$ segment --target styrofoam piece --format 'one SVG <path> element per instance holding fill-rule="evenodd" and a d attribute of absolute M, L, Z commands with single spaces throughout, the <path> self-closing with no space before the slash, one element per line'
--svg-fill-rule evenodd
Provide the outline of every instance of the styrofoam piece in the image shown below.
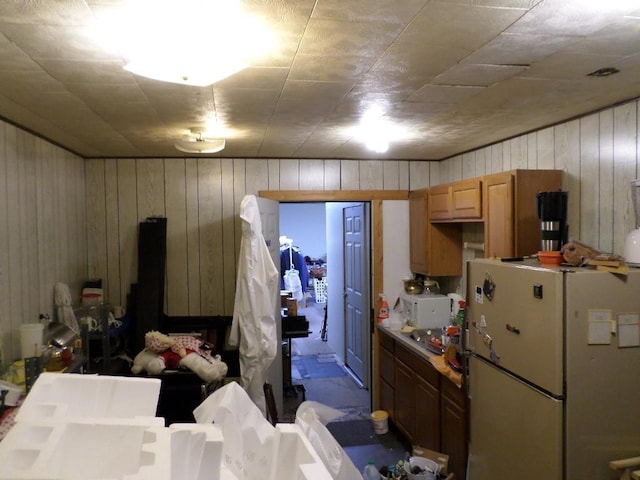
<path fill-rule="evenodd" d="M 140 416 L 155 417 L 161 384 L 160 379 L 73 374 L 63 374 L 51 372 L 43 372 L 37 379 L 23 403 L 16 417 L 16 422 L 32 418 L 66 420 L 82 418 L 132 418 Z"/>
<path fill-rule="evenodd" d="M 67 422 L 42 423 L 26 421 L 16 423 L 0 444 L 0 479 L 56 480 L 143 480 L 151 478 L 155 480 L 170 480 L 170 434 L 165 427 L 149 427 L 147 419 L 128 419 L 123 421 L 105 419 L 100 423 L 82 420 Z"/>
<path fill-rule="evenodd" d="M 295 424 L 276 424 L 276 430 L 278 433 L 278 447 L 275 476 L 274 479 L 283 480 L 329 480 L 333 478 L 300 427 Z"/>
<path fill-rule="evenodd" d="M 216 425 L 208 424 L 184 424 L 174 423 L 169 427 L 172 432 L 172 461 L 171 465 L 172 473 L 172 480 L 216 480 L 220 478 L 223 440 L 222 430 Z"/>

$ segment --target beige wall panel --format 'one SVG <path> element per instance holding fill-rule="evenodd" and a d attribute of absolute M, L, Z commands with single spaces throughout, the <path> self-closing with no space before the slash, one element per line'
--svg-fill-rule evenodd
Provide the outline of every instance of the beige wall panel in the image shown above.
<path fill-rule="evenodd" d="M 554 139 L 555 151 L 555 162 L 556 168 L 565 171 L 563 182 L 563 189 L 568 192 L 568 215 L 569 239 L 579 240 L 580 231 L 581 215 L 580 200 L 581 196 L 580 167 L 580 120 L 575 120 L 555 127 Z"/>
<path fill-rule="evenodd" d="M 233 191 L 224 194 L 223 198 L 224 252 L 233 251 L 234 253 L 233 257 L 225 256 L 224 271 L 224 283 L 222 286 L 224 290 L 224 313 L 232 316 L 235 299 L 235 291 L 236 273 L 242 237 L 242 222 L 239 216 L 241 203 L 246 193 L 245 184 L 245 160 L 241 159 L 235 159 L 232 164 L 232 170 L 229 171 L 233 176 L 228 183 L 234 185 Z M 223 178 L 225 178 L 225 171 L 223 166 Z M 231 250 L 226 246 L 232 245 Z"/>
<path fill-rule="evenodd" d="M 340 190 L 361 190 L 360 182 L 358 161 L 352 160 L 341 160 L 341 177 Z"/>
<path fill-rule="evenodd" d="M 165 293 L 166 307 L 165 313 L 176 316 L 189 314 L 188 252 L 186 185 L 185 160 L 179 159 L 169 159 L 164 161 L 165 183 L 167 231 L 166 295 Z"/>
<path fill-rule="evenodd" d="M 65 188 L 55 189 L 56 184 L 62 186 L 66 183 L 67 172 L 63 158 L 54 155 L 52 146 L 38 138 L 35 141 L 35 153 L 34 157 L 36 189 L 35 194 L 37 221 L 37 230 L 40 234 L 40 239 L 37 246 L 37 256 L 41 273 L 38 277 L 39 305 L 48 305 L 52 303 L 54 290 L 50 287 L 57 281 L 65 281 L 64 272 L 68 272 L 69 254 L 66 239 L 68 233 L 56 225 L 69 225 L 66 217 L 70 207 L 65 201 Z M 53 314 L 51 308 L 45 313 Z M 56 280 L 55 276 L 60 274 L 60 278 Z"/>
<path fill-rule="evenodd" d="M 324 187 L 324 164 L 323 160 L 300 160 L 299 169 L 299 190 L 322 190 Z"/>
<path fill-rule="evenodd" d="M 461 177 L 454 180 L 460 180 L 468 178 L 473 178 L 482 174 L 478 174 L 477 162 L 481 162 L 484 166 L 484 153 L 481 149 L 480 151 L 464 153 L 461 157 Z"/>
<path fill-rule="evenodd" d="M 514 168 L 512 160 L 512 146 L 511 141 L 502 142 L 502 169 L 499 171 L 506 171 L 510 170 Z"/>
<path fill-rule="evenodd" d="M 409 190 L 414 190 L 430 186 L 430 167 L 434 162 L 429 162 L 409 161 Z M 435 180 L 439 182 L 439 178 Z"/>
<path fill-rule="evenodd" d="M 538 167 L 537 134 L 537 132 L 532 132 L 526 136 L 527 151 L 526 153 L 527 157 L 526 168 L 533 169 L 539 168 Z"/>
<path fill-rule="evenodd" d="M 10 358 L 15 359 L 19 354 L 19 325 L 30 321 L 31 312 L 23 300 L 23 277 L 27 276 L 23 269 L 23 259 L 26 267 L 26 244 L 21 243 L 21 225 L 26 222 L 20 210 L 20 163 L 16 128 L 7 124 L 5 135 L 6 144 L 5 149 L 6 160 L 7 196 L 7 210 L 10 214 L 8 220 L 8 239 L 7 246 L 9 257 L 7 272 L 9 280 L 8 284 L 9 308 L 8 312 L 10 324 L 5 327 L 5 334 L 9 334 L 10 348 L 7 352 Z"/>
<path fill-rule="evenodd" d="M 268 161 L 260 159 L 246 159 L 246 175 L 245 186 L 247 194 L 257 194 L 258 191 L 265 190 L 269 190 L 269 166 Z"/>
<path fill-rule="evenodd" d="M 268 168 L 269 190 L 280 190 L 280 161 L 276 159 L 267 159 Z"/>
<path fill-rule="evenodd" d="M 328 159 L 324 161 L 324 190 L 341 190 L 341 164 L 340 160 L 334 160 Z"/>
<path fill-rule="evenodd" d="M 299 183 L 299 160 L 280 160 L 279 164 L 280 174 L 280 183 L 279 190 L 297 190 Z"/>
<path fill-rule="evenodd" d="M 516 169 L 524 169 L 528 168 L 527 162 L 528 160 L 528 154 L 527 150 L 528 144 L 527 139 L 527 135 L 523 135 L 525 136 L 516 137 L 510 140 L 511 150 L 511 168 Z"/>
<path fill-rule="evenodd" d="M 631 190 L 630 183 L 636 176 L 637 142 L 635 135 L 637 127 L 637 106 L 633 103 L 627 103 L 614 109 L 613 152 L 613 182 L 612 186 L 613 192 L 612 200 L 613 206 L 613 242 L 611 251 L 618 252 L 623 252 L 625 239 L 630 230 L 629 225 L 634 225 L 635 219 L 631 197 Z"/>
<path fill-rule="evenodd" d="M 38 233 L 36 195 L 36 183 L 35 179 L 36 173 L 34 157 L 35 152 L 34 143 L 35 137 L 22 130 L 17 130 L 19 154 L 20 214 L 21 221 L 20 230 L 20 240 L 26 255 L 22 257 L 22 267 L 23 271 L 21 292 L 23 299 L 23 305 L 28 314 L 26 321 L 38 321 L 39 310 L 51 311 L 50 305 L 40 304 L 40 300 L 38 284 Z"/>
<path fill-rule="evenodd" d="M 401 189 L 400 184 L 400 162 L 398 161 L 387 160 L 382 162 L 382 169 L 383 189 L 388 190 L 396 190 Z"/>
<path fill-rule="evenodd" d="M 13 359 L 13 354 L 11 349 L 12 341 L 12 312 L 10 296 L 10 269 L 9 271 L 10 260 L 9 239 L 11 226 L 10 219 L 13 215 L 9 213 L 9 190 L 8 163 L 8 159 L 6 133 L 8 127 L 6 123 L 0 121 L 0 196 L 3 200 L 0 204 L 0 354 L 5 355 L 0 361 L 9 361 Z"/>
<path fill-rule="evenodd" d="M 382 161 L 374 160 L 369 160 L 357 162 L 359 170 L 358 174 L 359 180 L 359 189 L 364 190 L 383 190 L 384 183 L 383 180 L 383 168 Z"/>
<path fill-rule="evenodd" d="M 537 132 L 535 149 L 537 149 L 537 169 L 549 169 L 560 168 L 555 165 L 554 146 L 555 139 L 554 138 L 555 128 L 548 128 Z"/>
<path fill-rule="evenodd" d="M 188 292 L 188 307 L 189 315 L 201 315 L 201 298 L 200 255 L 199 232 L 199 209 L 198 186 L 198 160 L 193 158 L 186 158 L 185 164 L 186 227 L 187 263 L 188 278 L 187 280 Z"/>
<path fill-rule="evenodd" d="M 614 217 L 613 192 L 613 110 L 607 110 L 600 113 L 600 136 L 598 169 L 599 173 L 598 179 L 600 196 L 599 209 L 598 242 L 596 248 L 607 252 L 611 252 L 613 248 L 613 221 Z"/>
<path fill-rule="evenodd" d="M 118 303 L 114 297 L 110 300 L 116 305 L 126 305 L 127 294 L 131 292 L 131 284 L 137 283 L 138 267 L 138 231 L 139 217 L 137 203 L 136 159 L 116 159 L 118 177 L 117 181 L 118 203 L 118 235 L 120 254 L 119 261 L 121 278 L 120 283 L 121 298 Z M 89 210 L 88 217 L 92 214 Z"/>
<path fill-rule="evenodd" d="M 166 217 L 165 209 L 164 186 L 165 186 L 164 173 L 164 163 L 162 159 L 138 159 L 136 163 L 137 177 L 138 213 L 140 222 L 149 217 Z"/>
<path fill-rule="evenodd" d="M 580 123 L 580 153 L 581 173 L 580 177 L 581 189 L 580 203 L 581 207 L 581 226 L 579 240 L 594 247 L 599 246 L 598 223 L 600 198 L 598 168 L 599 156 L 599 115 L 595 114 L 582 119 Z"/>
<path fill-rule="evenodd" d="M 122 299 L 126 299 L 126 291 L 123 292 L 120 281 L 122 277 L 120 270 L 120 261 L 119 220 L 118 195 L 118 176 L 117 161 L 110 160 L 106 160 L 104 165 L 105 179 L 105 222 L 107 235 L 105 239 L 106 249 L 106 270 L 103 277 L 104 299 L 113 305 L 123 305 Z"/>
<path fill-rule="evenodd" d="M 109 239 L 107 235 L 106 222 L 105 160 L 89 160 L 86 167 L 87 197 L 88 212 L 90 213 L 87 218 L 88 258 L 88 279 L 106 279 L 107 265 L 107 252 L 106 243 Z"/>
<path fill-rule="evenodd" d="M 223 297 L 224 293 L 223 260 L 225 250 L 223 249 L 222 208 L 222 193 L 223 177 L 219 159 L 200 159 L 198 166 L 199 215 L 200 235 L 200 272 L 201 282 L 198 286 L 201 290 L 201 315 L 212 315 L 221 314 L 224 308 Z M 228 255 L 233 255 L 235 250 L 231 247 L 226 251 Z"/>
<path fill-rule="evenodd" d="M 494 173 L 498 173 L 502 171 L 503 165 L 503 143 L 491 145 L 491 154 L 490 165 L 487 170 L 486 174 Z"/>

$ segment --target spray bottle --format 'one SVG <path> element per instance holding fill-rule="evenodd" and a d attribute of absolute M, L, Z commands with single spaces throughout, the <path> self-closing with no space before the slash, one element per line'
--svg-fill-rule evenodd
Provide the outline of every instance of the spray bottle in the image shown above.
<path fill-rule="evenodd" d="M 378 314 L 377 319 L 377 323 L 381 323 L 385 321 L 384 320 L 389 318 L 389 305 L 387 301 L 384 293 L 380 293 L 379 296 L 380 297 Z"/>

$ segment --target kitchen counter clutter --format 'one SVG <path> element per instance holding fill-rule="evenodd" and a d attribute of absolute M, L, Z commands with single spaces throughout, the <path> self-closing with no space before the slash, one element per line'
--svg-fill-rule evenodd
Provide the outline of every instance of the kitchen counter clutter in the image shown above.
<path fill-rule="evenodd" d="M 428 449 L 445 453 L 449 456 L 449 471 L 454 473 L 456 478 L 466 478 L 467 444 L 467 402 L 465 392 L 461 385 L 461 377 L 444 363 L 443 356 L 434 353 L 405 333 L 379 325 L 377 330 L 379 345 L 379 408 L 388 412 L 390 420 L 412 445 L 420 445 Z"/>
<path fill-rule="evenodd" d="M 197 409 L 202 409 L 201 416 L 212 415 L 216 421 L 164 426 L 164 418 L 154 417 L 160 389 L 160 381 L 156 379 L 109 376 L 49 373 L 41 374 L 19 409 L 15 424 L 0 444 L 0 478 L 53 480 L 61 478 L 70 479 L 133 480 L 137 479 L 188 480 L 203 478 L 230 480 L 244 478 L 329 480 L 331 476 L 298 424 L 279 424 L 274 427 L 262 415 L 239 385 L 233 382 L 210 395 Z M 225 396 L 233 398 L 233 409 L 242 413 L 235 416 L 222 414 Z"/>

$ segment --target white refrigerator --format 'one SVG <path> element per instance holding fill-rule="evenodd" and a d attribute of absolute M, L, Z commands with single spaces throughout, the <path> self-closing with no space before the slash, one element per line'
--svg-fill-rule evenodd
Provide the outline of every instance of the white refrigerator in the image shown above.
<path fill-rule="evenodd" d="M 598 480 L 616 478 L 607 465 L 610 460 L 640 455 L 640 269 L 632 269 L 626 276 L 580 267 L 542 267 L 537 261 L 511 262 L 483 259 L 468 262 L 465 346 L 467 351 L 470 434 L 468 480 Z"/>

